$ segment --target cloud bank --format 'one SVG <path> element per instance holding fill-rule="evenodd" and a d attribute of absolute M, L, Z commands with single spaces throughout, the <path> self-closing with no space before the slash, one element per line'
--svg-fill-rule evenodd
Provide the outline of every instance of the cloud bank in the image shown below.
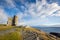
<path fill-rule="evenodd" d="M 6 13 L 1 7 L 0 10 L 0 24 L 6 24 L 7 22 L 8 15 Z"/>
<path fill-rule="evenodd" d="M 32 2 L 25 0 L 5 0 L 6 3 L 4 5 L 7 5 L 5 7 L 3 6 L 3 9 L 0 10 L 1 11 L 0 15 L 3 15 L 6 17 L 4 18 L 5 17 L 0 16 L 0 19 L 4 20 L 5 19 L 6 19 L 4 22 L 8 21 L 7 20 L 7 17 L 10 15 L 7 16 L 8 13 L 6 12 L 4 8 L 7 7 L 10 11 L 11 12 L 13 13 L 11 14 L 18 14 L 16 15 L 20 18 L 19 19 L 18 21 L 19 21 L 18 25 L 28 25 L 32 26 L 37 25 L 45 25 L 56 24 L 60 23 L 59 19 L 60 21 L 59 16 L 60 18 L 60 7 L 58 3 L 59 2 L 53 2 L 52 1 L 54 0 L 51 0 L 49 1 L 52 2 L 52 3 L 46 2 L 48 1 L 46 0 L 35 0 L 34 2 L 30 1 Z M 15 9 L 13 10 L 18 12 L 14 13 L 9 9 Z M 56 22 L 55 20 L 56 18 Z M 35 3 L 35 1 L 36 1 L 36 2 Z M 2 4 L 3 4 L 3 3 L 2 2 Z M 2 6 L 2 5 L 1 4 L 1 6 Z M 1 8 L 1 7 L 0 6 L 0 8 Z M 1 17 L 2 17 L 2 18 L 1 19 Z M 57 20 L 57 18 L 58 18 L 58 19 Z M 1 22 L 2 24 L 2 21 Z M 58 21 L 59 21 L 59 22 L 58 23 Z"/>
<path fill-rule="evenodd" d="M 28 3 L 25 4 L 26 7 L 25 8 L 29 8 L 24 11 L 24 14 L 22 13 L 22 14 L 20 14 L 20 15 L 23 15 L 20 17 L 22 20 L 24 17 L 29 17 L 30 16 L 31 19 L 30 20 L 27 20 L 27 21 L 23 20 L 20 24 L 22 24 L 22 25 L 44 25 L 47 24 L 48 26 L 49 24 L 55 24 L 55 23 L 49 23 L 49 19 L 47 18 L 56 16 L 55 17 L 60 17 L 60 12 L 59 11 L 60 11 L 60 7 L 57 2 L 54 2 L 50 4 L 49 3 L 48 4 L 46 0 L 41 0 L 40 2 L 39 0 L 36 0 L 36 3 L 30 3 L 29 5 Z M 51 21 L 50 22 L 53 21 L 50 19 Z M 19 13 L 18 16 L 19 16 Z M 57 23 L 56 24 L 57 24 Z"/>

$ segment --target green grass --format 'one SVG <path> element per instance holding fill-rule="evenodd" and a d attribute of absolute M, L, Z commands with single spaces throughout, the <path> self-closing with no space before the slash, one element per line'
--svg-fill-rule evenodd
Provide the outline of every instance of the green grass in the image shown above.
<path fill-rule="evenodd" d="M 0 26 L 0 31 L 2 31 L 10 29 L 16 27 L 14 26 Z"/>
<path fill-rule="evenodd" d="M 22 40 L 23 39 L 21 34 L 20 33 L 20 32 L 15 31 L 17 32 L 12 32 L 4 35 L 0 35 L 0 40 Z"/>
<path fill-rule="evenodd" d="M 0 26 L 0 31 L 4 31 L 9 29 L 14 28 L 14 31 L 12 31 L 3 35 L 0 35 L 0 40 L 23 40 L 23 36 L 22 31 L 28 32 L 26 31 L 35 32 L 39 34 L 38 36 L 41 37 L 46 40 L 50 40 L 53 39 L 54 40 L 56 39 L 54 38 L 53 38 L 48 35 L 46 35 L 46 33 L 42 31 L 40 31 L 34 28 L 25 28 L 21 26 L 18 27 L 14 26 Z M 26 34 L 26 36 L 27 36 L 27 35 Z M 59 38 L 59 40 L 60 40 L 60 39 Z M 50 39 L 50 38 L 51 38 L 51 39 Z"/>
<path fill-rule="evenodd" d="M 0 24 L 0 26 L 6 26 L 6 24 Z"/>
<path fill-rule="evenodd" d="M 20 31 L 22 30 L 22 28 L 18 28 L 15 26 L 0 26 L 0 31 L 9 30 L 7 29 L 15 28 L 15 30 L 16 31 L 12 32 L 2 35 L 0 35 L 0 40 L 23 40 L 23 39 L 22 35 Z"/>

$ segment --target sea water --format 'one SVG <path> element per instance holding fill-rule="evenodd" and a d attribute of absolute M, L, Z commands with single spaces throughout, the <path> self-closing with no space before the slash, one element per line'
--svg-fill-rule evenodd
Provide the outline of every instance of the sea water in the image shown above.
<path fill-rule="evenodd" d="M 60 27 L 33 27 L 40 30 L 41 30 L 45 32 L 49 32 L 47 33 L 52 32 L 56 32 L 60 33 Z"/>

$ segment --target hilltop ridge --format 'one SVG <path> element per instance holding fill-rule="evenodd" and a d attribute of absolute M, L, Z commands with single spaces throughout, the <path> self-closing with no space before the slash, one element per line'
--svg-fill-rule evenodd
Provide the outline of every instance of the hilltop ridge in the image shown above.
<path fill-rule="evenodd" d="M 60 38 L 55 36 L 51 34 L 46 33 L 40 30 L 30 27 L 25 26 L 24 28 L 24 26 L 20 26 L 16 27 L 17 26 L 12 26 L 9 28 L 4 30 L 0 30 L 0 40 L 60 40 Z M 5 25 L 5 27 L 6 27 L 6 26 Z M 2 27 L 1 26 L 1 28 L 2 28 Z M 2 35 L 1 36 L 1 34 L 2 34 Z"/>

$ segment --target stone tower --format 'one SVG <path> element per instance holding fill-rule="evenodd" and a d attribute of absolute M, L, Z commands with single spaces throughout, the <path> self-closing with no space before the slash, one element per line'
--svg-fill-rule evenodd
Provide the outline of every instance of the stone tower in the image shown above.
<path fill-rule="evenodd" d="M 12 24 L 12 18 L 8 17 L 7 26 L 11 26 Z"/>
<path fill-rule="evenodd" d="M 13 18 L 12 22 L 12 26 L 17 26 L 18 22 L 18 17 L 15 15 Z"/>
<path fill-rule="evenodd" d="M 18 17 L 16 15 L 12 18 L 8 18 L 7 26 L 17 26 L 18 22 Z"/>

